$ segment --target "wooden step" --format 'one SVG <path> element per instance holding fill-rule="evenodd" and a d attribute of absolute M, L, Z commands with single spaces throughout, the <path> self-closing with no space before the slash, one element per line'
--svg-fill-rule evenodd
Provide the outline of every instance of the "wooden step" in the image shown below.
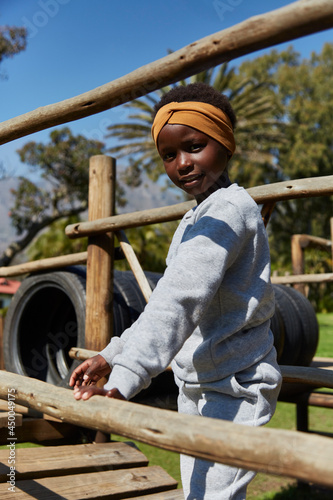
<path fill-rule="evenodd" d="M 153 494 L 136 497 L 132 497 L 132 500 L 184 500 L 184 494 L 182 489 L 178 489 L 174 490 Z"/>
<path fill-rule="evenodd" d="M 173 479 L 161 468 L 157 466 L 148 467 L 116 470 L 56 477 L 49 477 L 33 480 L 16 481 L 14 493 L 8 490 L 8 484 L 4 483 L 0 485 L 0 498 L 3 500 L 16 498 L 14 500 L 30 500 L 33 498 L 40 500 L 83 500 L 97 500 L 101 499 L 106 500 L 117 500 L 155 493 L 165 490 L 175 489 L 178 483 Z"/>
<path fill-rule="evenodd" d="M 7 419 L 9 415 L 7 411 L 0 411 L 0 428 L 7 428 L 14 426 L 14 427 L 23 425 L 22 424 L 22 415 L 17 413 L 15 413 L 15 418 L 16 419 L 12 420 L 12 415 L 10 415 L 10 419 Z"/>
<path fill-rule="evenodd" d="M 19 448 L 15 449 L 15 455 L 16 481 L 54 476 L 60 476 L 102 471 L 114 469 L 147 466 L 148 461 L 144 454 L 134 447 L 123 442 L 108 442 L 110 443 L 87 444 L 56 446 L 51 447 Z M 8 463 L 9 449 L 0 450 L 0 482 L 6 482 L 8 479 L 7 475 L 9 471 Z"/>

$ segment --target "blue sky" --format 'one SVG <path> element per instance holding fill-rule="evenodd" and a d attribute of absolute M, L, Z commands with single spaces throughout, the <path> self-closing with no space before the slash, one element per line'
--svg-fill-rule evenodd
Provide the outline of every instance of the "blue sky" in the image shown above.
<path fill-rule="evenodd" d="M 7 77 L 0 80 L 0 116 L 3 121 L 43 106 L 78 95 L 124 75 L 143 65 L 165 56 L 168 49 L 177 50 L 196 40 L 234 25 L 255 15 L 261 14 L 291 4 L 291 0 L 222 0 L 149 0 L 145 1 L 129 0 L 118 1 L 106 0 L 0 0 L 0 25 L 26 26 L 29 31 L 27 50 L 1 64 L 1 70 Z M 88 137 L 103 140 L 107 125 L 125 120 L 124 109 L 116 108 L 68 124 L 74 133 L 80 133 Z M 16 150 L 30 140 L 47 141 L 49 129 L 1 146 L 0 161 L 16 175 L 28 175 L 27 167 L 20 164 Z M 281 50 L 291 44 L 306 58 L 313 52 L 320 52 L 324 43 L 333 40 L 333 29 L 277 46 Z M 258 57 L 258 52 L 232 62 L 236 67 L 243 59 Z"/>

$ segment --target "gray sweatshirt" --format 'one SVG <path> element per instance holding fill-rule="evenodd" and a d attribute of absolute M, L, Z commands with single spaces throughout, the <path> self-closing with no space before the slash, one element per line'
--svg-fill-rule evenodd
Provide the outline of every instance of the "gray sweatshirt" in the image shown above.
<path fill-rule="evenodd" d="M 113 368 L 105 389 L 116 388 L 128 399 L 150 385 L 151 379 L 166 369 L 171 362 L 176 379 L 188 384 L 198 384 L 207 388 L 222 384 L 233 374 L 240 373 L 259 363 L 273 350 L 273 336 L 270 330 L 270 319 L 274 312 L 274 295 L 270 280 L 270 258 L 266 232 L 257 205 L 244 189 L 235 184 L 215 192 L 184 216 L 174 235 L 167 258 L 167 268 L 152 294 L 148 304 L 136 322 L 119 337 L 114 337 L 106 348 L 100 353 Z M 272 378 L 279 377 L 278 369 L 272 366 Z"/>

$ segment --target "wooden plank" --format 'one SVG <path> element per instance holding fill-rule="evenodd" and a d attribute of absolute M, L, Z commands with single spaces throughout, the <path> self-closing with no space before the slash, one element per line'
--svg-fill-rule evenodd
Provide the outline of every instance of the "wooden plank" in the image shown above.
<path fill-rule="evenodd" d="M 0 145 L 26 135 L 101 112 L 132 100 L 153 91 L 235 58 L 303 36 L 327 29 L 333 26 L 333 4 L 331 0 L 317 0 L 312 2 L 306 1 L 298 1 L 274 11 L 253 17 L 236 25 L 192 43 L 158 60 L 144 66 L 118 79 L 80 95 L 54 104 L 38 108 L 36 110 L 4 122 L 0 128 Z"/>
<path fill-rule="evenodd" d="M 4 411 L 1 411 L 0 414 L 0 428 L 8 428 L 8 421 L 9 423 L 8 416 L 8 412 Z M 22 425 L 22 415 L 17 413 L 15 413 L 15 420 L 11 420 L 11 424 L 14 424 L 15 427 L 18 427 Z"/>
<path fill-rule="evenodd" d="M 15 432 L 15 435 L 17 442 L 29 442 L 45 444 L 54 444 L 64 440 L 68 443 L 75 443 L 82 438 L 83 429 L 75 425 L 68 423 L 52 421 L 39 418 L 24 418 L 22 421 L 22 425 L 17 428 Z M 0 431 L 0 445 L 7 444 L 8 433 L 6 428 L 2 428 Z"/>
<path fill-rule="evenodd" d="M 177 489 L 175 490 L 157 493 L 156 494 L 146 495 L 138 497 L 133 497 L 132 500 L 184 500 L 184 494 L 182 489 Z"/>
<path fill-rule="evenodd" d="M 103 471 L 96 473 L 79 474 L 70 476 L 51 477 L 33 480 L 17 481 L 15 488 L 15 500 L 25 500 L 33 498 L 40 500 L 82 500 L 83 498 L 89 500 L 96 500 L 100 499 L 109 500 L 119 500 L 143 494 L 147 494 L 177 488 L 177 482 L 172 478 L 161 468 L 157 466 L 134 468 L 125 470 Z M 4 500 L 13 498 L 13 493 L 8 491 L 8 484 L 0 484 L 0 497 Z"/>
<path fill-rule="evenodd" d="M 182 218 L 185 213 L 196 205 L 194 200 L 185 202 L 164 207 L 145 210 L 126 214 L 122 214 L 97 220 L 84 222 L 68 225 L 65 230 L 66 235 L 71 238 L 76 238 L 96 234 L 102 234 L 108 231 L 114 231 L 157 223 L 161 223 Z M 279 201 L 308 197 L 328 196 L 333 194 L 333 176 L 315 177 L 282 182 L 259 186 L 247 189 L 248 192 L 258 204 L 262 204 L 275 203 Z"/>
<path fill-rule="evenodd" d="M 134 447 L 123 442 L 111 442 L 107 443 L 67 445 L 50 447 L 26 448 L 22 448 L 16 449 L 15 465 L 16 469 L 16 480 L 24 480 L 55 476 L 60 476 L 119 469 L 138 467 L 143 467 L 148 465 L 148 461 L 144 454 Z M 0 482 L 6 482 L 9 469 L 7 464 L 8 456 L 8 449 L 0 450 Z"/>
<path fill-rule="evenodd" d="M 292 431 L 262 427 L 250 427 L 220 420 L 179 414 L 175 412 L 150 407 L 125 401 L 96 396 L 87 401 L 75 400 L 70 390 L 54 386 L 41 381 L 6 372 L 0 372 L 0 397 L 7 395 L 8 387 L 15 389 L 16 400 L 19 404 L 24 401 L 32 407 L 37 407 L 44 412 L 67 421 L 104 432 L 114 433 L 168 450 L 247 469 L 291 477 L 326 486 L 333 487 L 333 442 L 329 438 Z"/>

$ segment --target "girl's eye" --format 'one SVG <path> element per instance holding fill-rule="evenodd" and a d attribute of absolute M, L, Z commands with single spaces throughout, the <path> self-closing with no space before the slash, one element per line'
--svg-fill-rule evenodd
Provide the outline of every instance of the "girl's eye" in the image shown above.
<path fill-rule="evenodd" d="M 172 160 L 175 156 L 175 154 L 173 153 L 167 153 L 163 155 L 162 158 L 163 161 L 168 161 Z"/>
<path fill-rule="evenodd" d="M 204 147 L 203 144 L 192 144 L 190 147 L 190 151 L 194 152 L 197 151 L 201 150 Z"/>

